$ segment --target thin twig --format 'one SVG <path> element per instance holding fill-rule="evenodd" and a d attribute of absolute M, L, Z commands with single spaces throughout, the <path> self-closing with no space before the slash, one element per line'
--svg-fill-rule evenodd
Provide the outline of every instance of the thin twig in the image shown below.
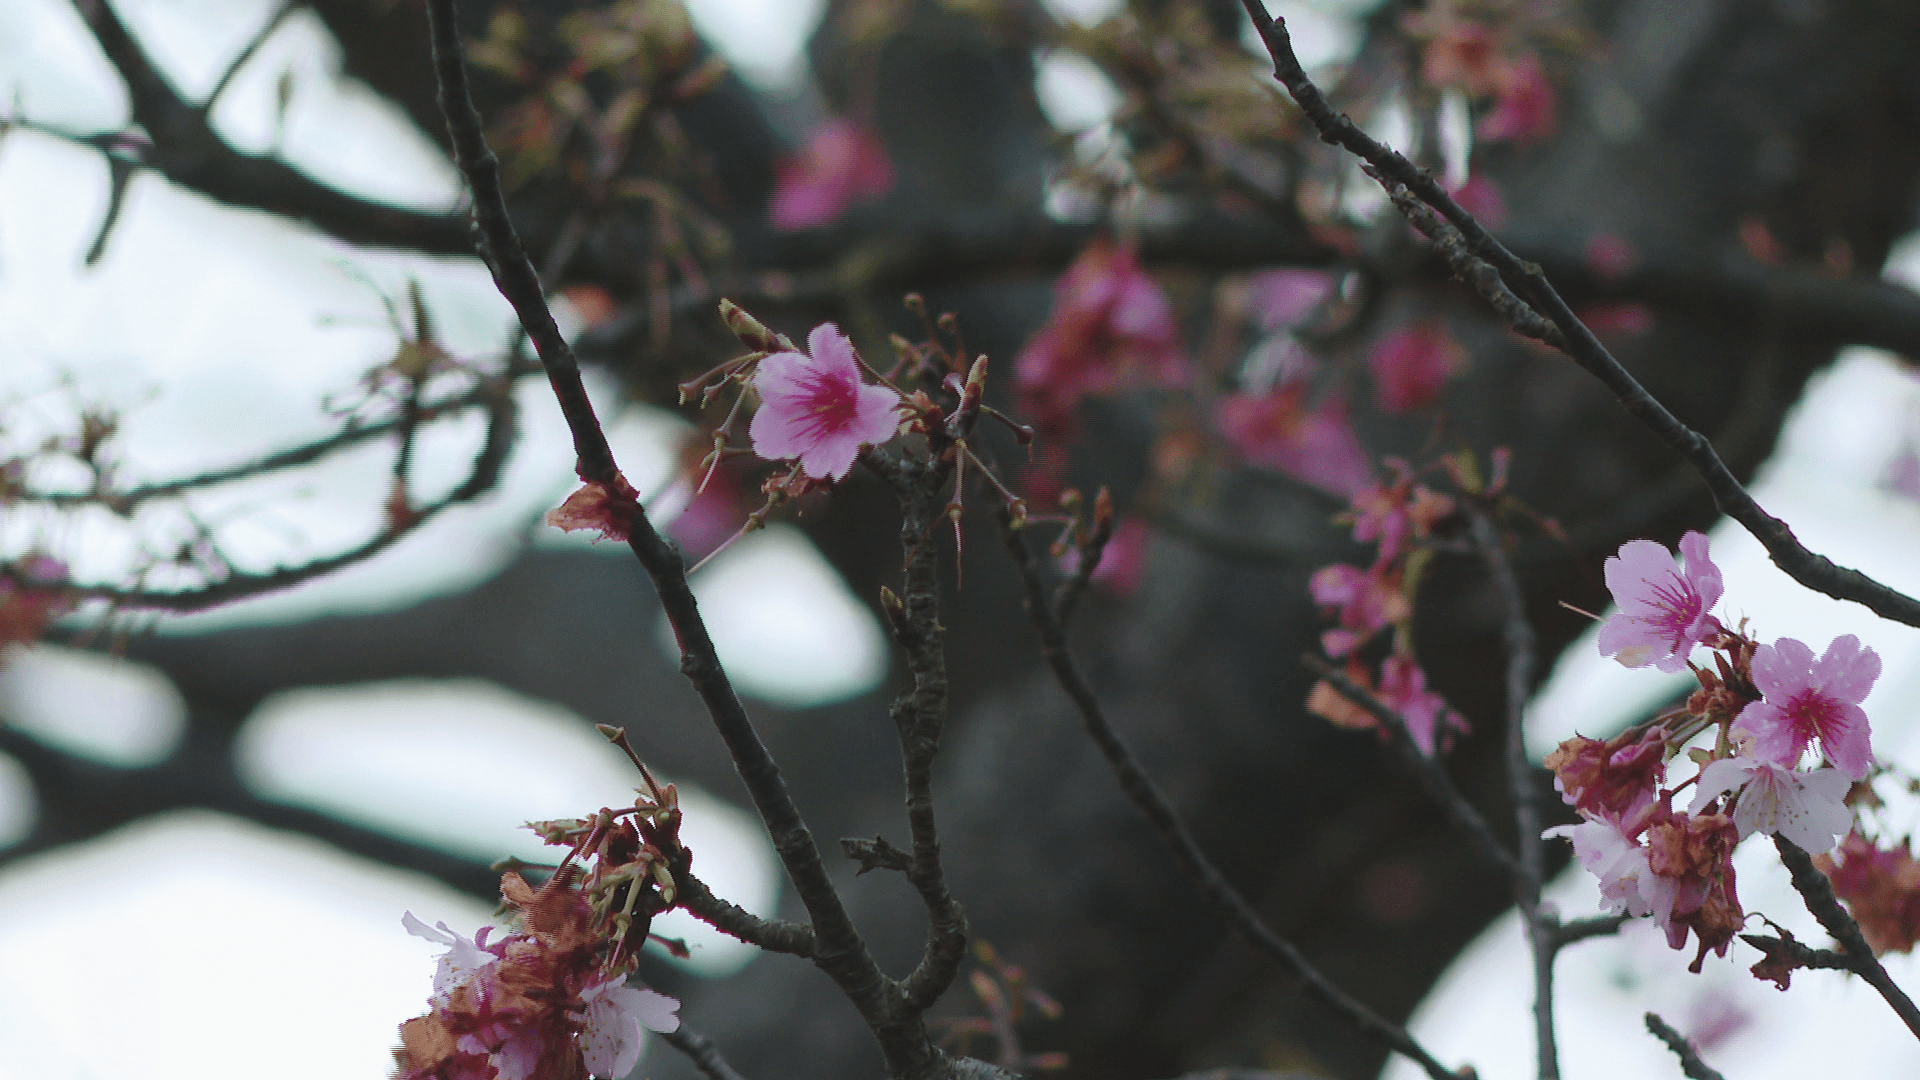
<path fill-rule="evenodd" d="M 1452 1072 L 1408 1034 L 1338 987 L 1308 961 L 1293 944 L 1269 926 L 1204 853 L 1172 805 L 1150 779 L 1111 725 L 1067 649 L 1063 632 L 1055 619 L 1033 555 L 1024 537 L 1002 513 L 1001 525 L 1006 547 L 1022 579 L 1027 613 L 1039 636 L 1042 654 L 1057 682 L 1075 706 L 1088 733 L 1107 760 L 1123 790 L 1171 850 L 1180 867 L 1250 941 L 1294 972 L 1315 998 L 1362 1033 L 1419 1064 L 1432 1080 L 1458 1080 Z"/>
<path fill-rule="evenodd" d="M 1915 1035 L 1920 1038 L 1920 1011 L 1909 997 L 1891 978 L 1866 941 L 1857 923 L 1840 903 L 1833 890 L 1831 880 L 1814 865 L 1810 856 L 1791 841 L 1776 833 L 1773 839 L 1783 863 L 1790 871 L 1793 885 L 1801 894 L 1808 909 L 1843 949 L 1850 969 L 1878 991 Z"/>
<path fill-rule="evenodd" d="M 1411 769 L 1422 788 L 1449 816 L 1454 824 L 1469 840 L 1476 851 L 1511 877 L 1519 889 L 1526 873 L 1523 865 L 1496 837 L 1491 827 L 1455 785 L 1440 761 L 1422 751 L 1415 741 L 1405 718 L 1333 665 L 1313 654 L 1302 654 L 1301 661 L 1338 694 L 1373 718 L 1389 736 L 1388 741 L 1398 755 Z"/>
<path fill-rule="evenodd" d="M 1606 386 L 1634 418 L 1657 436 L 1700 473 L 1721 512 L 1741 523 L 1763 546 L 1777 565 L 1802 585 L 1837 598 L 1857 602 L 1885 618 L 1920 627 L 1920 602 L 1805 548 L 1782 521 L 1765 512 L 1723 462 L 1707 438 L 1683 424 L 1614 358 L 1547 280 L 1537 265 L 1523 262 L 1493 236 L 1427 173 L 1387 146 L 1371 138 L 1348 117 L 1334 110 L 1300 64 L 1283 23 L 1272 19 L 1261 0 L 1241 0 L 1274 63 L 1274 73 L 1326 142 L 1342 147 L 1372 165 L 1376 180 L 1385 185 L 1401 184 L 1458 229 L 1469 251 L 1492 265 L 1516 293 L 1560 331 L 1566 354 Z"/>
<path fill-rule="evenodd" d="M 1590 917 L 1558 924 L 1551 928 L 1550 939 L 1556 951 L 1569 945 L 1594 937 L 1616 934 L 1632 917 L 1628 912 Z"/>
<path fill-rule="evenodd" d="M 1655 1013 L 1648 1011 L 1644 1016 L 1646 1026 L 1650 1033 L 1661 1040 L 1678 1058 L 1684 1075 L 1694 1080 L 1725 1080 L 1721 1073 L 1706 1065 L 1690 1042 Z"/>
<path fill-rule="evenodd" d="M 1557 1080 L 1559 1073 L 1553 1013 L 1552 970 L 1557 948 L 1552 934 L 1554 919 L 1540 911 L 1540 892 L 1544 878 L 1544 852 L 1534 771 L 1524 746 L 1524 710 L 1532 691 L 1536 637 L 1526 613 L 1524 596 L 1494 524 L 1482 509 L 1469 503 L 1464 506 L 1472 527 L 1472 534 L 1501 603 L 1504 645 L 1507 653 L 1505 743 L 1509 788 L 1514 804 L 1516 839 L 1523 873 L 1516 880 L 1517 905 L 1525 924 L 1534 968 L 1535 1032 L 1540 1080 Z"/>
<path fill-rule="evenodd" d="M 709 1038 L 691 1030 L 684 1023 L 674 1031 L 661 1034 L 661 1039 L 688 1057 L 694 1066 L 709 1080 L 745 1080 L 720 1054 Z"/>

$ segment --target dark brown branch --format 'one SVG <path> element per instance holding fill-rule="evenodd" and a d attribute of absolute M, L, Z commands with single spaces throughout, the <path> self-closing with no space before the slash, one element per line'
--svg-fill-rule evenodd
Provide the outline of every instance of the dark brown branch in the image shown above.
<path fill-rule="evenodd" d="M 720 661 L 688 583 L 681 551 L 655 529 L 641 506 L 625 506 L 630 547 L 649 576 L 680 646 L 682 671 L 693 684 L 721 736 L 810 918 L 815 936 L 813 961 L 838 984 L 872 1030 L 894 1076 L 929 1077 L 944 1074 L 949 1059 L 933 1046 L 918 1013 L 902 1010 L 900 990 L 880 969 L 852 921 L 777 766 L 748 717 Z M 542 363 L 573 438 L 580 478 L 614 493 L 625 486 L 583 384 L 577 359 L 555 324 L 537 274 L 507 214 L 497 160 L 485 142 L 480 117 L 471 100 L 453 0 L 430 0 L 428 9 L 440 98 L 458 165 L 473 193 L 475 231 L 500 293 L 509 301 Z"/>
<path fill-rule="evenodd" d="M 1350 703 L 1366 712 L 1387 733 L 1389 745 L 1408 767 L 1426 794 L 1446 812 L 1454 825 L 1468 838 L 1474 850 L 1513 879 L 1517 891 L 1523 890 L 1526 872 L 1521 862 L 1497 840 L 1491 827 L 1454 784 L 1440 761 L 1422 751 L 1415 741 L 1405 718 L 1333 665 L 1313 654 L 1302 654 L 1301 662 Z"/>
<path fill-rule="evenodd" d="M 1915 1035 L 1920 1038 L 1920 1009 L 1892 979 L 1867 943 L 1857 923 L 1841 904 L 1833 890 L 1831 880 L 1814 865 L 1810 855 L 1777 832 L 1772 839 L 1783 863 L 1790 870 L 1792 882 L 1810 911 L 1842 948 L 1850 969 L 1878 991 Z"/>
<path fill-rule="evenodd" d="M 764 919 L 715 895 L 705 883 L 690 873 L 676 871 L 675 884 L 677 904 L 703 922 L 734 938 L 768 951 L 811 958 L 815 951 L 814 930 L 808 925 L 774 919 Z"/>
<path fill-rule="evenodd" d="M 251 60 L 258 51 L 301 5 L 302 0 L 281 0 L 280 4 L 239 53 L 235 55 L 199 106 L 202 114 L 210 112 L 236 76 Z"/>
<path fill-rule="evenodd" d="M 742 1076 L 730 1066 L 720 1054 L 710 1039 L 689 1029 L 683 1024 L 673 1032 L 661 1034 L 661 1039 L 685 1055 L 707 1080 L 745 1080 Z"/>
<path fill-rule="evenodd" d="M 1311 996 L 1366 1036 L 1417 1062 L 1433 1080 L 1456 1080 L 1455 1075 L 1409 1035 L 1330 981 L 1288 940 L 1272 929 L 1204 853 L 1170 802 L 1162 794 L 1111 725 L 1067 649 L 1064 634 L 1053 614 L 1035 559 L 1023 534 L 1002 514 L 1002 531 L 1005 545 L 1022 579 L 1027 614 L 1039 635 L 1043 659 L 1075 707 L 1087 731 L 1111 767 L 1124 793 L 1138 808 L 1171 851 L 1177 863 L 1207 898 L 1219 906 L 1238 930 L 1263 951 L 1279 960 L 1302 980 Z"/>
<path fill-rule="evenodd" d="M 1552 323 L 1564 338 L 1564 352 L 1608 388 L 1634 418 L 1655 434 L 1701 475 L 1720 510 L 1754 534 L 1779 567 L 1802 585 L 1837 598 L 1857 602 L 1884 617 L 1920 627 L 1920 602 L 1805 549 L 1785 523 L 1765 512 L 1726 466 L 1707 439 L 1681 422 L 1642 387 L 1574 313 L 1536 265 L 1522 261 L 1468 214 L 1430 175 L 1361 130 L 1351 119 L 1335 111 L 1299 63 L 1284 25 L 1271 17 L 1260 0 L 1241 0 L 1274 63 L 1274 73 L 1323 138 L 1365 160 L 1382 185 L 1401 184 L 1457 228 L 1473 255 L 1491 264 L 1517 295 Z"/>
<path fill-rule="evenodd" d="M 108 0 L 74 0 L 74 7 L 127 87 L 135 123 L 148 133 L 154 144 L 142 162 L 173 182 L 228 205 L 256 209 L 308 223 L 337 238 L 350 243 L 411 249 L 431 254 L 468 254 L 472 247 L 460 215 L 410 210 L 342 193 L 277 160 L 239 152 L 223 140 L 208 123 L 203 109 L 185 102 L 118 17 Z"/>
<path fill-rule="evenodd" d="M 1723 1075 L 1706 1065 L 1690 1042 L 1655 1013 L 1648 1011 L 1644 1016 L 1646 1026 L 1650 1033 L 1661 1040 L 1678 1057 L 1683 1073 L 1692 1080 L 1724 1080 Z"/>

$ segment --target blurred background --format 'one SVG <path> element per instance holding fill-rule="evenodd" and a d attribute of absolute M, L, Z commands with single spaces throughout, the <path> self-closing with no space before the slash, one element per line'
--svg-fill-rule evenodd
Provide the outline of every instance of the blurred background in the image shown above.
<path fill-rule="evenodd" d="M 398 1022 L 423 1008 L 434 949 L 400 930 L 402 910 L 468 933 L 491 918 L 500 856 L 539 857 L 524 822 L 629 802 L 634 777 L 590 725 L 617 723 L 683 796 L 696 867 L 717 892 L 766 915 L 794 906 L 629 552 L 538 524 L 574 486 L 564 427 L 540 378 L 515 379 L 510 315 L 469 250 L 457 179 L 442 154 L 420 6 L 376 0 L 13 0 L 0 19 L 0 558 L 16 569 L 46 555 L 97 597 L 39 631 L 1 620 L 0 875 L 0 1078 L 385 1076 Z M 1920 635 L 1794 587 L 1716 515 L 1703 488 L 1581 371 L 1519 343 L 1424 253 L 1349 164 L 1302 137 L 1229 2 L 471 0 L 462 11 L 522 232 L 558 296 L 625 471 L 684 547 L 711 551 L 758 503 L 759 473 L 729 467 L 696 499 L 687 468 L 721 413 L 675 408 L 674 385 L 739 352 L 712 311 L 724 294 L 791 336 L 832 318 L 873 358 L 919 328 L 900 298 L 918 290 L 996 364 L 992 399 L 1019 413 L 1013 363 L 1055 308 L 1054 284 L 1097 235 L 1128 243 L 1169 302 L 1197 379 L 1185 395 L 1136 379 L 1088 401 L 1033 454 L 996 448 L 1027 492 L 1112 486 L 1128 537 L 1075 630 L 1075 646 L 1117 721 L 1232 879 L 1334 979 L 1484 1078 L 1530 1075 L 1524 950 L 1500 880 L 1470 856 L 1370 733 L 1342 731 L 1303 710 L 1320 629 L 1307 576 L 1367 555 L 1331 517 L 1345 499 L 1310 456 L 1260 457 L 1215 422 L 1217 403 L 1314 362 L 1331 404 L 1398 330 L 1440 326 L 1461 357 L 1435 406 L 1413 415 L 1355 391 L 1350 421 L 1369 457 L 1511 449 L 1514 493 L 1561 533 L 1526 532 L 1515 554 L 1551 671 L 1529 713 L 1536 757 L 1573 732 L 1604 737 L 1686 692 L 1684 683 L 1602 662 L 1564 602 L 1603 611 L 1600 561 L 1624 540 L 1712 528 L 1730 618 L 1813 642 L 1858 633 L 1888 664 L 1868 707 L 1883 758 L 1919 763 Z M 1902 0 L 1593 0 L 1565 3 L 1304 1 L 1274 5 L 1335 102 L 1440 173 L 1557 282 L 1627 364 L 1819 551 L 1912 593 L 1920 515 L 1919 299 L 1920 11 Z M 988 515 L 973 513 L 946 615 L 956 696 L 939 791 L 950 871 L 978 936 L 1063 1006 L 1020 1032 L 1026 1052 L 1066 1054 L 1065 1077 L 1150 1080 L 1224 1066 L 1372 1077 L 1386 1063 L 1223 927 L 1142 828 L 1042 669 Z M 818 837 L 900 835 L 898 763 L 884 696 L 899 678 L 872 601 L 897 575 L 897 519 L 884 490 L 860 476 L 721 554 L 694 582 L 722 652 Z M 1785 996 L 1748 976 L 1745 945 L 1698 977 L 1645 926 L 1562 956 L 1564 1074 L 1678 1075 L 1639 1017 L 1660 1010 L 1732 1077 L 1920 1065 L 1920 1052 L 1877 997 L 1833 973 L 1805 973 Z M 667 917 L 691 957 L 650 956 L 641 973 L 752 1079 L 878 1075 L 881 1065 L 859 1020 L 815 970 Z M 1434 685 L 1472 726 L 1449 762 L 1468 794 L 1505 830 L 1498 608 L 1474 559 L 1441 555 L 1423 582 L 1413 644 Z M 924 934 L 910 888 L 845 865 L 841 885 L 884 962 L 903 970 Z M 1739 867 L 1746 906 L 1819 939 L 1762 849 Z M 1333 292 L 1309 321 L 1262 309 L 1262 273 L 1315 270 Z M 1587 878 L 1567 875 L 1554 895 L 1572 916 L 1598 905 Z M 694 1076 L 673 1050 L 653 1046 L 639 1075 Z M 1881 813 L 1892 836 L 1910 832 L 1913 809 L 1895 797 Z M 954 1020 L 984 1011 L 962 984 L 941 1007 Z M 1511 61 L 1498 85 L 1480 83 L 1489 50 Z"/>

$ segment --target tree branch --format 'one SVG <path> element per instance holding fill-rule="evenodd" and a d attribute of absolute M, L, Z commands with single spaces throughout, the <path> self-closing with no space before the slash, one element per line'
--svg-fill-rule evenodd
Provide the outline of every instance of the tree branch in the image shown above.
<path fill-rule="evenodd" d="M 1776 833 L 1772 839 L 1783 863 L 1789 869 L 1793 886 L 1801 894 L 1808 909 L 1842 947 L 1850 969 L 1878 991 L 1915 1035 L 1920 1038 L 1920 1009 L 1893 980 L 1866 941 L 1857 923 L 1840 903 L 1833 890 L 1831 880 L 1815 866 L 1807 853 L 1785 837 Z"/>
<path fill-rule="evenodd" d="M 1274 74 L 1325 140 L 1367 161 L 1380 184 L 1404 186 L 1458 229 L 1468 250 L 1494 267 L 1516 294 L 1552 323 L 1564 339 L 1564 352 L 1608 388 L 1634 418 L 1699 472 L 1721 511 L 1741 524 L 1758 539 L 1777 565 L 1802 585 L 1834 597 L 1859 603 L 1885 618 L 1920 627 L 1920 602 L 1805 549 L 1785 523 L 1765 512 L 1720 459 L 1709 440 L 1682 423 L 1636 381 L 1575 314 L 1535 264 L 1523 262 L 1467 213 L 1429 174 L 1368 135 L 1343 114 L 1337 113 L 1305 72 L 1291 46 L 1288 30 L 1268 14 L 1261 0 L 1241 0 L 1274 64 Z"/>

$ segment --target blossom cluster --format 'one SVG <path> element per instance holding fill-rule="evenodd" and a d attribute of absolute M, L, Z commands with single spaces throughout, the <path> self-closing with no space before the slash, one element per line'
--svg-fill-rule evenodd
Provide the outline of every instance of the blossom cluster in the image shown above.
<path fill-rule="evenodd" d="M 1755 833 L 1778 835 L 1815 854 L 1829 853 L 1854 824 L 1847 793 L 1873 769 L 1869 722 L 1861 706 L 1882 668 L 1877 654 L 1850 634 L 1835 639 L 1817 659 L 1808 645 L 1790 637 L 1763 645 L 1713 615 L 1724 586 L 1703 534 L 1691 531 L 1680 542 L 1681 561 L 1655 541 L 1631 540 L 1604 564 L 1605 580 L 1619 610 L 1599 627 L 1598 650 L 1629 667 L 1693 671 L 1700 685 L 1683 707 L 1609 740 L 1570 738 L 1545 760 L 1565 801 L 1579 812 L 1582 823 L 1547 830 L 1572 842 L 1579 862 L 1599 879 L 1603 899 L 1615 912 L 1655 918 L 1674 949 L 1684 948 L 1690 932 L 1699 947 L 1690 969 L 1698 971 L 1708 950 L 1722 956 L 1746 919 L 1737 895 L 1732 853 L 1738 842 Z M 1691 739 L 1708 731 L 1714 734 L 1713 747 L 1694 749 L 1687 756 L 1700 766 L 1694 778 L 1667 786 L 1667 767 Z M 1691 783 L 1696 788 L 1685 811 L 1674 810 L 1676 794 Z M 1829 767 L 1801 769 L 1810 751 L 1816 751 Z M 1711 650 L 1709 665 L 1694 663 L 1699 649 Z"/>
<path fill-rule="evenodd" d="M 672 785 L 659 786 L 648 776 L 649 793 L 622 811 L 603 810 L 591 818 L 532 823 L 531 827 L 550 843 L 568 847 L 568 856 L 538 889 L 515 871 L 503 874 L 501 892 L 512 915 L 510 932 L 496 937 L 488 926 L 469 939 L 440 924 L 433 929 L 409 912 L 402 919 L 409 933 L 448 947 L 439 959 L 427 1012 L 401 1024 L 396 1080 L 577 1080 L 624 1077 L 638 1061 L 645 1031 L 672 1032 L 678 1028 L 678 1001 L 657 992 L 626 985 L 652 917 L 673 904 L 672 862 L 688 857 L 678 841 L 679 809 Z"/>
<path fill-rule="evenodd" d="M 1455 500 L 1416 481 L 1404 462 L 1388 461 L 1397 476 L 1390 484 L 1366 487 L 1354 495 L 1349 513 L 1355 540 L 1377 544 L 1375 562 L 1365 568 L 1344 564 L 1326 566 L 1313 575 L 1308 586 L 1315 600 L 1334 617 L 1336 625 L 1322 634 L 1322 648 L 1334 659 L 1345 659 L 1349 679 L 1372 690 L 1382 703 L 1402 716 L 1420 750 L 1430 755 L 1441 749 L 1451 733 L 1468 731 L 1466 722 L 1426 686 L 1426 677 L 1412 653 L 1410 626 L 1413 610 L 1411 594 L 1418 577 L 1418 564 L 1428 553 L 1419 545 L 1456 514 Z M 1324 681 L 1313 688 L 1307 702 L 1309 710 L 1343 727 L 1370 728 L 1377 724 L 1372 716 Z M 1394 631 L 1391 650 L 1380 663 L 1376 680 L 1359 657 L 1363 648 L 1389 630 Z"/>

